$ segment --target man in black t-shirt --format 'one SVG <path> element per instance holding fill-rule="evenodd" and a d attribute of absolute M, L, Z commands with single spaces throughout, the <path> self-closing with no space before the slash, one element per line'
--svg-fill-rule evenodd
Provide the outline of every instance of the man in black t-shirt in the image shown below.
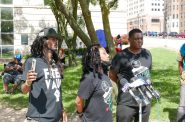
<path fill-rule="evenodd" d="M 62 101 L 61 80 L 62 70 L 59 60 L 58 62 L 57 47 L 57 41 L 58 35 L 54 29 L 52 28 L 43 28 L 39 33 L 31 46 L 31 57 L 30 57 L 25 61 L 25 65 L 23 73 L 22 80 L 26 82 L 22 85 L 22 89 L 23 93 L 28 93 L 29 91 L 29 103 L 28 110 L 26 116 L 26 122 L 58 122 L 60 121 L 67 122 L 67 117 L 64 111 Z"/>
<path fill-rule="evenodd" d="M 129 32 L 129 38 L 130 46 L 119 53 L 113 58 L 112 63 L 111 69 L 109 74 L 110 78 L 114 81 L 119 81 L 117 82 L 118 88 L 117 109 L 117 115 L 116 113 L 117 122 L 132 122 L 133 118 L 135 121 L 139 121 L 139 106 L 135 99 L 131 95 L 128 91 L 124 91 L 126 87 L 125 86 L 131 83 L 131 78 L 132 78 L 136 75 L 135 72 L 136 66 L 139 67 L 143 67 L 146 69 L 151 69 L 152 64 L 152 60 L 151 53 L 147 50 L 143 48 L 142 49 L 143 42 L 143 38 L 142 31 L 138 29 L 134 29 Z M 148 122 L 149 120 L 150 108 L 150 104 L 146 105 L 144 104 L 142 107 L 142 122 Z M 145 72 L 145 73 L 141 75 L 145 75 L 147 77 L 149 77 L 149 72 Z"/>

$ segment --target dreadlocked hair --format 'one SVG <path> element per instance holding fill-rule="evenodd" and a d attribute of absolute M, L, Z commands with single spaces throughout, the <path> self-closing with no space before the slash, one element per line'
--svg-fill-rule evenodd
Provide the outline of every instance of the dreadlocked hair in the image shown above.
<path fill-rule="evenodd" d="M 94 44 L 88 47 L 86 52 L 84 54 L 82 59 L 82 63 L 83 75 L 87 73 L 92 72 L 94 73 L 94 77 L 96 72 L 97 74 L 98 72 L 98 75 L 101 79 L 101 75 L 103 74 L 102 70 L 102 66 L 101 61 L 99 49 L 101 48 L 100 44 Z"/>
<path fill-rule="evenodd" d="M 31 46 L 31 56 L 34 57 L 40 57 L 40 58 L 44 56 L 44 51 L 43 53 L 44 47 L 46 45 L 44 45 L 47 39 L 48 38 L 44 37 L 37 36 L 33 42 L 33 44 Z"/>

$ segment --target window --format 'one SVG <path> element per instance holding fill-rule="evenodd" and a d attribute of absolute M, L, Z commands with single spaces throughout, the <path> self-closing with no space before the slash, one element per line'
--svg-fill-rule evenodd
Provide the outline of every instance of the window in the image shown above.
<path fill-rule="evenodd" d="M 3 4 L 12 4 L 12 0 L 0 0 L 0 3 Z"/>
<path fill-rule="evenodd" d="M 49 0 L 44 0 L 44 5 L 46 5 L 44 6 L 49 5 Z"/>
<path fill-rule="evenodd" d="M 151 19 L 151 22 L 156 23 L 157 23 L 161 20 L 157 19 Z"/>
<path fill-rule="evenodd" d="M 2 45 L 13 45 L 13 34 L 1 34 Z"/>
<path fill-rule="evenodd" d="M 7 7 L 2 7 L 4 8 L 0 8 L 1 10 L 1 23 L 0 21 L 1 25 L 0 23 L 1 28 L 0 26 L 1 32 L 0 30 L 1 34 L 1 42 L 0 44 L 3 45 L 13 45 L 14 43 L 13 41 L 14 37 L 13 32 L 14 30 L 13 25 L 14 27 L 13 22 L 13 8 Z M 5 0 L 7 1 L 9 0 Z"/>
<path fill-rule="evenodd" d="M 2 21 L 1 24 L 1 32 L 13 32 L 13 21 Z"/>
<path fill-rule="evenodd" d="M 13 57 L 14 53 L 14 46 L 2 46 L 2 58 L 8 58 Z"/>
<path fill-rule="evenodd" d="M 21 44 L 24 45 L 28 45 L 28 35 L 26 34 L 22 34 L 21 37 Z"/>
<path fill-rule="evenodd" d="M 160 9 L 157 10 L 160 11 Z"/>
<path fill-rule="evenodd" d="M 8 7 L 6 8 L 1 8 L 1 20 L 12 20 L 13 18 L 13 9 Z"/>

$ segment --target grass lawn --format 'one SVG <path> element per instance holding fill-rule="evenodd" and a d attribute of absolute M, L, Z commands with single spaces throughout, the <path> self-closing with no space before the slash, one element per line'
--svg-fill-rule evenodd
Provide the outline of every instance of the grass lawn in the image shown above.
<path fill-rule="evenodd" d="M 153 57 L 153 61 L 152 78 L 154 87 L 161 93 L 161 98 L 159 103 L 156 102 L 156 100 L 153 100 L 152 105 L 152 109 L 150 117 L 151 122 L 155 122 L 160 120 L 162 122 L 175 122 L 176 120 L 176 111 L 179 101 L 179 77 L 177 63 L 176 59 L 177 57 L 177 52 L 172 51 L 165 49 L 157 48 L 153 48 L 155 49 L 151 49 L 151 52 Z M 76 96 L 79 82 L 81 75 L 81 65 L 80 65 L 76 67 L 65 68 L 65 75 L 63 83 L 63 101 L 65 109 L 69 114 L 75 112 L 75 107 L 74 103 Z M 0 80 L 0 106 L 3 107 L 11 107 L 16 109 L 20 109 L 28 106 L 28 95 L 24 95 L 18 92 L 13 95 L 5 94 L 4 95 L 2 82 Z M 1 70 L 1 65 L 0 68 Z"/>

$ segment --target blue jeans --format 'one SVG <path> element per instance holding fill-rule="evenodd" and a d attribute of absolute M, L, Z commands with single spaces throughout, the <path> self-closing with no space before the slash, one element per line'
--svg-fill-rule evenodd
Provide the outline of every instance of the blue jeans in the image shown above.
<path fill-rule="evenodd" d="M 4 73 L 3 80 L 4 84 L 8 84 L 11 83 L 18 85 L 17 84 L 21 83 L 21 79 L 22 75 L 20 75 L 14 76 L 8 73 Z"/>

